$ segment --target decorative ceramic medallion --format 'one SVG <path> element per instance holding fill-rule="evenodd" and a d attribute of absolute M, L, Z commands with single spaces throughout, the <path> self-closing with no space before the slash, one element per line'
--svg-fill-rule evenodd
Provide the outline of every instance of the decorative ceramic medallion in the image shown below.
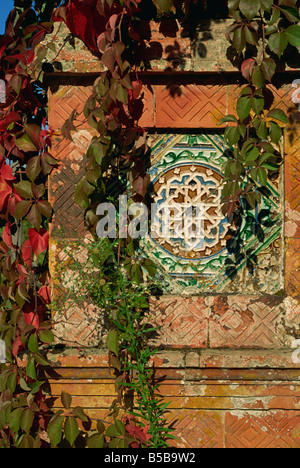
<path fill-rule="evenodd" d="M 150 173 L 152 183 L 149 191 L 153 202 L 158 208 L 158 213 L 152 217 L 152 226 L 151 233 L 141 244 L 142 251 L 159 265 L 158 277 L 163 291 L 167 294 L 185 294 L 189 295 L 207 293 L 266 292 L 275 293 L 283 289 L 282 270 L 283 259 L 282 244 L 282 207 L 280 201 L 280 193 L 281 183 L 278 178 L 274 183 L 270 183 L 257 210 L 253 210 L 248 206 L 244 206 L 244 215 L 236 231 L 232 230 L 227 218 L 222 214 L 221 203 L 223 179 L 222 172 L 222 164 L 227 160 L 225 143 L 221 135 L 156 135 L 152 137 L 152 161 Z M 168 225 L 168 236 L 164 231 L 164 224 Z"/>

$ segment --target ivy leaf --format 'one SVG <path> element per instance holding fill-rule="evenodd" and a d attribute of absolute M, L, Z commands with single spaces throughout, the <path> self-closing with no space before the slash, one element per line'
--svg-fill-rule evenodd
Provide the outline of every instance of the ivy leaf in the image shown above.
<path fill-rule="evenodd" d="M 32 189 L 31 182 L 27 181 L 22 181 L 14 185 L 14 187 L 20 196 L 24 198 L 33 198 L 33 194 Z"/>
<path fill-rule="evenodd" d="M 67 440 L 70 444 L 72 446 L 77 438 L 79 434 L 79 429 L 77 421 L 75 417 L 71 416 L 67 417 L 65 422 L 64 429 L 65 436 Z"/>
<path fill-rule="evenodd" d="M 108 349 L 114 353 L 117 357 L 119 354 L 119 348 L 118 337 L 118 333 L 116 330 L 112 330 L 108 333 L 106 341 Z"/>
<path fill-rule="evenodd" d="M 83 408 L 79 407 L 75 407 L 73 410 L 73 413 L 75 417 L 79 419 L 83 422 L 88 422 L 89 420 L 88 416 L 85 414 Z"/>
<path fill-rule="evenodd" d="M 52 331 L 50 330 L 40 330 L 39 335 L 40 340 L 44 343 L 47 344 L 53 343 L 54 341 L 54 335 Z"/>
<path fill-rule="evenodd" d="M 64 416 L 62 416 L 58 413 L 59 415 L 54 416 L 51 420 L 47 428 L 47 431 L 50 441 L 54 448 L 59 444 L 62 438 L 62 432 L 63 426 Z"/>
<path fill-rule="evenodd" d="M 240 139 L 240 134 L 237 128 L 238 127 L 229 127 L 225 130 L 225 134 L 224 135 L 228 142 L 230 146 L 234 146 Z"/>
<path fill-rule="evenodd" d="M 278 120 L 281 122 L 288 124 L 290 123 L 290 121 L 288 117 L 286 115 L 283 110 L 279 109 L 272 109 L 268 114 L 268 118 L 270 118 Z"/>
<path fill-rule="evenodd" d="M 248 19 L 250 19 L 256 16 L 259 11 L 261 6 L 260 1 L 261 0 L 250 0 L 252 1 L 246 0 L 241 0 L 239 6 L 240 10 L 244 16 Z"/>
<path fill-rule="evenodd" d="M 88 448 L 92 449 L 103 448 L 105 440 L 103 434 L 98 434 L 96 433 L 89 437 L 87 442 Z"/>
<path fill-rule="evenodd" d="M 29 433 L 33 423 L 34 418 L 34 414 L 32 410 L 30 408 L 26 408 L 23 412 L 20 419 L 20 425 L 21 429 L 23 429 L 25 433 Z"/>
<path fill-rule="evenodd" d="M 238 122 L 237 118 L 233 115 L 228 115 L 221 119 L 221 120 L 218 125 L 223 125 L 225 123 L 229 123 L 233 122 L 234 123 L 238 123 Z"/>
<path fill-rule="evenodd" d="M 85 195 L 83 180 L 81 180 L 77 185 L 75 193 L 75 201 L 78 206 L 85 210 L 88 208 L 89 204 L 89 200 L 86 194 Z"/>
<path fill-rule="evenodd" d="M 9 416 L 9 426 L 12 433 L 13 434 L 17 433 L 19 431 L 21 422 L 21 417 L 24 410 L 24 408 L 16 408 Z"/>
<path fill-rule="evenodd" d="M 31 209 L 29 213 L 27 214 L 27 218 L 29 221 L 34 227 L 34 228 L 39 229 L 40 225 L 41 225 L 42 219 L 41 214 L 38 208 L 37 204 L 33 204 Z"/>
<path fill-rule="evenodd" d="M 26 173 L 27 177 L 32 181 L 30 182 L 34 182 L 36 178 L 37 178 L 41 171 L 41 165 L 40 156 L 36 156 L 36 157 L 30 159 L 28 162 L 26 166 Z"/>
<path fill-rule="evenodd" d="M 28 213 L 32 205 L 32 202 L 29 200 L 25 200 L 20 202 L 16 205 L 15 214 L 16 221 L 17 220 L 19 220 L 25 217 Z"/>
<path fill-rule="evenodd" d="M 122 435 L 121 432 L 118 427 L 115 426 L 117 425 L 112 425 L 107 428 L 105 436 L 106 435 L 108 437 L 112 437 L 112 438 L 116 437 L 120 437 Z"/>
<path fill-rule="evenodd" d="M 271 58 L 266 58 L 268 59 L 264 59 L 261 64 L 261 69 L 264 75 L 265 79 L 269 82 L 271 82 L 276 70 L 276 65 L 275 61 Z"/>
<path fill-rule="evenodd" d="M 275 0 L 260 0 L 261 5 L 262 9 L 263 9 L 268 12 L 270 12 L 272 8 L 274 1 Z"/>
<path fill-rule="evenodd" d="M 273 143 L 278 144 L 278 143 L 282 137 L 282 131 L 280 127 L 277 123 L 274 122 L 270 122 L 270 137 Z"/>
<path fill-rule="evenodd" d="M 246 194 L 246 199 L 249 204 L 253 210 L 254 209 L 255 209 L 257 204 L 260 200 L 259 194 L 255 192 L 250 192 Z"/>
<path fill-rule="evenodd" d="M 31 334 L 28 343 L 28 347 L 31 352 L 36 353 L 39 351 L 38 340 L 37 335 L 38 334 L 35 333 Z"/>
<path fill-rule="evenodd" d="M 61 400 L 63 405 L 65 409 L 69 410 L 70 408 L 72 403 L 72 399 L 71 395 L 63 391 L 61 395 Z"/>
<path fill-rule="evenodd" d="M 263 88 L 265 84 L 265 80 L 264 75 L 259 65 L 258 65 L 253 69 L 252 80 L 253 84 L 258 88 Z"/>
<path fill-rule="evenodd" d="M 30 243 L 32 247 L 32 249 L 35 255 L 38 256 L 45 251 L 46 251 L 49 243 L 49 233 L 46 229 L 42 228 L 38 229 L 38 230 L 30 228 L 28 232 Z"/>
<path fill-rule="evenodd" d="M 289 37 L 287 33 L 283 32 L 279 32 L 281 33 L 276 33 L 271 35 L 269 38 L 269 46 L 271 50 L 271 51 L 277 54 L 280 59 L 287 46 L 289 41 Z M 299 44 L 297 45 L 300 45 L 300 41 L 299 39 Z M 300 26 L 299 29 L 300 31 Z"/>
<path fill-rule="evenodd" d="M 281 9 L 286 18 L 292 23 L 295 23 L 299 21 L 300 19 L 299 15 L 299 11 L 296 8 L 287 6 L 281 6 Z"/>
<path fill-rule="evenodd" d="M 173 1 L 171 0 L 155 0 L 154 2 L 157 8 L 163 13 L 170 13 L 173 6 Z"/>
<path fill-rule="evenodd" d="M 240 28 L 236 29 L 233 35 L 232 45 L 237 51 L 240 56 L 246 46 L 246 38 L 242 27 L 238 27 Z"/>
<path fill-rule="evenodd" d="M 241 0 L 228 0 L 228 6 L 229 10 L 236 10 L 238 8 L 240 1 Z"/>
<path fill-rule="evenodd" d="M 256 62 L 257 61 L 251 58 L 246 60 L 245 60 L 242 65 L 241 68 L 242 73 L 246 80 L 247 79 L 250 83 L 251 81 L 252 75 Z"/>
<path fill-rule="evenodd" d="M 286 31 L 286 35 L 288 42 L 292 45 L 296 47 L 300 47 L 300 26 L 298 25 L 292 25 L 294 26 L 290 26 Z"/>
<path fill-rule="evenodd" d="M 266 140 L 268 136 L 268 131 L 266 123 L 263 120 L 259 125 L 257 129 L 257 133 L 258 137 L 262 139 L 262 140 Z"/>
<path fill-rule="evenodd" d="M 26 152 L 30 152 L 37 151 L 36 147 L 35 145 L 27 134 L 24 134 L 16 140 L 16 145 L 19 150 Z"/>
<path fill-rule="evenodd" d="M 238 99 L 237 106 L 237 112 L 241 121 L 242 122 L 246 120 L 246 119 L 249 115 L 251 111 L 251 100 L 247 97 L 242 97 Z"/>
<path fill-rule="evenodd" d="M 267 174 L 267 170 L 263 168 L 260 167 L 258 170 L 258 176 L 263 186 L 266 186 L 267 184 L 267 179 L 268 181 Z"/>

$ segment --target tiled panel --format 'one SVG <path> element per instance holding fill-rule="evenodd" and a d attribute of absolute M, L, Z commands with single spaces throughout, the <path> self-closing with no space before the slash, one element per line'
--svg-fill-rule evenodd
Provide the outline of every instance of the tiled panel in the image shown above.
<path fill-rule="evenodd" d="M 171 229 L 169 234 L 164 232 L 163 216 L 159 217 L 152 224 L 151 234 L 141 243 L 143 254 L 152 258 L 159 267 L 158 280 L 165 294 L 196 295 L 200 293 L 237 293 L 253 295 L 257 293 L 275 293 L 283 290 L 283 245 L 282 241 L 283 219 L 283 208 L 280 179 L 268 184 L 268 194 L 263 197 L 260 207 L 254 212 L 247 204 L 243 205 L 245 213 L 236 231 L 229 232 L 229 224 L 221 209 L 221 200 L 223 179 L 222 166 L 226 159 L 226 147 L 222 136 L 214 134 L 183 135 L 174 133 L 154 136 L 151 141 L 152 153 L 152 165 L 149 171 L 152 184 L 148 192 L 157 206 L 171 208 L 170 221 Z M 199 209 L 190 219 L 184 218 L 180 209 L 193 206 Z"/>

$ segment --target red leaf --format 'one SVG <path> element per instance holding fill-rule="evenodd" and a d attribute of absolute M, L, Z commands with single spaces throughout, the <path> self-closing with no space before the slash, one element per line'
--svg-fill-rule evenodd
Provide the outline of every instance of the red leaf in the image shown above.
<path fill-rule="evenodd" d="M 251 79 L 253 72 L 254 66 L 256 65 L 256 61 L 253 59 L 251 58 L 244 61 L 241 67 L 241 70 L 244 77 L 249 81 L 251 81 Z"/>
<path fill-rule="evenodd" d="M 105 31 L 107 20 L 105 17 L 100 15 L 96 8 L 92 8 L 90 1 L 83 2 L 80 0 L 72 0 L 66 8 L 66 23 L 71 32 L 83 40 L 90 50 L 98 53 L 97 38 L 101 33 Z"/>
<path fill-rule="evenodd" d="M 9 197 L 12 193 L 13 189 L 10 185 L 8 185 L 4 179 L 0 176 L 0 212 L 3 212 Z"/>
<path fill-rule="evenodd" d="M 51 302 L 51 288 L 48 286 L 42 286 L 38 292 L 39 295 L 43 300 L 46 304 L 50 304 Z"/>
<path fill-rule="evenodd" d="M 21 251 L 24 262 L 29 266 L 31 266 L 33 259 L 33 249 L 31 245 L 30 240 L 26 240 L 23 244 L 21 248 Z"/>
<path fill-rule="evenodd" d="M 30 228 L 32 229 L 29 229 L 29 239 L 34 253 L 37 257 L 39 255 L 47 249 L 49 242 L 49 233 L 46 229 L 42 228 L 38 231 L 35 229 Z"/>
<path fill-rule="evenodd" d="M 35 303 L 35 299 L 33 299 L 30 303 L 26 303 L 24 307 L 24 312 L 26 324 L 34 326 L 38 331 L 40 327 L 40 323 L 42 323 L 46 318 L 47 310 L 46 306 L 42 301 L 38 299 L 36 305 Z"/>
<path fill-rule="evenodd" d="M 11 228 L 10 230 L 11 224 L 9 223 L 7 223 L 3 232 L 2 238 L 3 236 L 3 240 L 8 246 L 12 247 L 12 241 L 11 232 Z"/>
<path fill-rule="evenodd" d="M 12 347 L 12 353 L 14 357 L 16 357 L 20 351 L 24 348 L 24 346 L 21 340 L 20 333 L 19 329 L 17 332 L 17 335 Z"/>

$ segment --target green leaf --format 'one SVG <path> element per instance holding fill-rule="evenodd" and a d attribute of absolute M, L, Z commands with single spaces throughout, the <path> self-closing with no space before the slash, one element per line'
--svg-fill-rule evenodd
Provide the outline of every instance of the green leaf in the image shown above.
<path fill-rule="evenodd" d="M 120 431 L 115 425 L 112 425 L 107 428 L 105 436 L 106 435 L 108 437 L 118 437 L 122 435 Z"/>
<path fill-rule="evenodd" d="M 253 192 L 250 192 L 246 194 L 246 199 L 250 206 L 254 209 L 256 208 L 257 203 L 259 203 L 260 199 L 259 195 L 257 193 Z"/>
<path fill-rule="evenodd" d="M 72 412 L 75 417 L 79 419 L 83 422 L 88 422 L 89 420 L 88 416 L 85 414 L 83 408 L 79 407 L 75 407 Z"/>
<path fill-rule="evenodd" d="M 107 337 L 107 341 L 106 339 L 108 349 L 114 353 L 117 357 L 119 354 L 119 345 L 118 341 L 119 337 L 118 338 L 118 333 L 116 330 L 112 330 L 108 333 Z"/>
<path fill-rule="evenodd" d="M 103 448 L 105 440 L 103 434 L 98 434 L 96 433 L 89 437 L 87 442 L 88 448 L 92 449 L 96 449 Z"/>
<path fill-rule="evenodd" d="M 265 78 L 260 66 L 259 65 L 254 68 L 252 76 L 252 81 L 254 85 L 258 88 L 263 88 L 265 85 Z"/>
<path fill-rule="evenodd" d="M 224 135 L 228 142 L 230 146 L 234 146 L 240 139 L 240 134 L 237 127 L 228 127 L 227 129 L 226 127 L 225 133 Z"/>
<path fill-rule="evenodd" d="M 271 122 L 269 123 L 270 127 L 270 137 L 272 142 L 276 144 L 278 144 L 278 143 L 282 137 L 282 131 L 280 127 L 277 123 L 273 122 Z"/>
<path fill-rule="evenodd" d="M 251 99 L 250 99 L 247 97 L 242 97 L 238 99 L 237 106 L 237 112 L 242 123 L 243 122 L 244 122 L 249 115 L 251 111 Z"/>
<path fill-rule="evenodd" d="M 240 27 L 234 31 L 232 42 L 232 46 L 236 49 L 239 55 L 241 55 L 243 51 L 246 46 L 246 38 L 242 27 Z"/>
<path fill-rule="evenodd" d="M 34 334 L 31 334 L 28 342 L 28 347 L 31 352 L 36 353 L 39 351 L 38 340 L 37 334 L 36 333 L 32 333 Z"/>
<path fill-rule="evenodd" d="M 25 152 L 29 152 L 38 151 L 35 145 L 27 134 L 24 134 L 24 135 L 17 139 L 16 140 L 16 145 L 18 149 Z"/>
<path fill-rule="evenodd" d="M 245 161 L 248 163 L 253 162 L 257 160 L 258 160 L 259 156 L 259 151 L 257 147 L 253 146 L 248 149 L 245 155 Z"/>
<path fill-rule="evenodd" d="M 72 403 L 72 399 L 71 395 L 63 391 L 61 395 L 61 400 L 63 405 L 65 409 L 69 410 L 70 408 Z"/>
<path fill-rule="evenodd" d="M 289 43 L 294 46 L 296 47 L 300 47 L 300 26 L 298 25 L 292 25 L 294 26 L 290 26 L 286 31 L 286 35 Z"/>
<path fill-rule="evenodd" d="M 32 181 L 30 182 L 34 182 L 36 178 L 37 178 L 41 171 L 41 165 L 40 156 L 35 156 L 37 157 L 30 158 L 26 166 L 26 173 L 27 177 Z"/>
<path fill-rule="evenodd" d="M 241 0 L 239 6 L 240 10 L 244 16 L 248 19 L 250 19 L 256 16 L 259 11 L 261 6 L 260 1 L 261 0 Z"/>
<path fill-rule="evenodd" d="M 259 96 L 255 96 L 251 98 L 251 106 L 254 112 L 258 115 L 260 115 L 264 108 L 265 102 L 264 98 Z"/>
<path fill-rule="evenodd" d="M 275 61 L 271 58 L 267 58 L 263 60 L 261 64 L 261 69 L 264 75 L 265 79 L 269 82 L 271 82 L 275 73 L 276 69 L 276 65 Z"/>
<path fill-rule="evenodd" d="M 38 208 L 37 204 L 33 204 L 31 209 L 27 215 L 27 218 L 32 225 L 38 230 L 40 228 L 42 220 L 41 214 Z"/>
<path fill-rule="evenodd" d="M 269 46 L 272 52 L 276 53 L 280 59 L 288 44 L 288 35 L 284 32 L 280 32 L 278 33 L 272 34 L 269 38 Z"/>
<path fill-rule="evenodd" d="M 117 429 L 120 433 L 121 435 L 125 435 L 126 431 L 124 424 L 120 420 L 116 420 L 115 423 L 115 425 Z"/>
<path fill-rule="evenodd" d="M 11 372 L 7 380 L 6 385 L 7 389 L 11 391 L 12 395 L 15 392 L 17 384 L 17 376 L 16 372 Z"/>
<path fill-rule="evenodd" d="M 268 136 L 268 131 L 266 123 L 263 120 L 259 125 L 257 129 L 257 133 L 258 137 L 262 139 L 262 140 L 266 140 Z"/>
<path fill-rule="evenodd" d="M 297 23 L 300 19 L 299 15 L 299 11 L 296 8 L 287 6 L 281 6 L 281 9 L 286 18 L 292 23 Z"/>
<path fill-rule="evenodd" d="M 33 203 L 29 200 L 23 200 L 16 205 L 15 213 L 15 217 L 17 221 L 18 221 L 26 216 L 31 208 L 32 204 Z"/>
<path fill-rule="evenodd" d="M 261 6 L 262 9 L 268 12 L 270 12 L 272 8 L 274 1 L 272 0 L 260 0 Z"/>
<path fill-rule="evenodd" d="M 286 114 L 285 114 L 283 110 L 279 109 L 273 109 L 268 113 L 267 117 L 270 118 L 278 120 L 281 122 L 288 124 L 290 123 L 290 121 Z"/>
<path fill-rule="evenodd" d="M 231 122 L 238 123 L 238 122 L 237 118 L 233 115 L 228 115 L 221 119 L 221 120 L 218 124 L 218 125 L 222 125 L 222 124 Z"/>
<path fill-rule="evenodd" d="M 26 408 L 23 412 L 20 419 L 20 425 L 23 430 L 28 434 L 29 433 L 32 426 L 33 425 L 34 415 L 33 411 L 29 408 Z"/>
<path fill-rule="evenodd" d="M 24 198 L 33 198 L 32 186 L 31 182 L 27 181 L 21 181 L 21 182 L 14 184 L 14 187 L 18 193 L 18 194 Z"/>
<path fill-rule="evenodd" d="M 65 422 L 64 429 L 65 436 L 67 440 L 70 444 L 72 446 L 76 440 L 79 434 L 79 429 L 77 421 L 75 417 L 71 416 L 67 417 Z"/>
<path fill-rule="evenodd" d="M 228 0 L 228 6 L 229 10 L 236 10 L 238 8 L 240 0 Z"/>
<path fill-rule="evenodd" d="M 39 337 L 42 342 L 46 344 L 49 344 L 54 342 L 54 335 L 52 331 L 50 330 L 40 330 L 39 333 Z"/>
<path fill-rule="evenodd" d="M 258 176 L 263 186 L 266 186 L 267 184 L 268 177 L 267 170 L 263 168 L 259 168 L 258 171 Z"/>
<path fill-rule="evenodd" d="M 36 370 L 35 365 L 35 361 L 33 357 L 31 356 L 28 360 L 26 368 L 26 372 L 27 376 L 34 380 L 37 380 Z"/>
<path fill-rule="evenodd" d="M 24 408 L 16 408 L 9 416 L 9 421 L 8 419 L 10 429 L 13 435 L 19 431 L 21 422 L 21 417 L 24 410 Z"/>
<path fill-rule="evenodd" d="M 88 208 L 89 204 L 89 200 L 84 190 L 84 184 L 82 179 L 77 185 L 76 187 L 75 196 L 75 201 L 78 206 L 85 210 Z"/>
<path fill-rule="evenodd" d="M 54 448 L 61 442 L 62 436 L 62 432 L 63 426 L 64 416 L 59 415 L 55 415 L 51 420 L 47 428 L 47 431 L 50 441 Z"/>

